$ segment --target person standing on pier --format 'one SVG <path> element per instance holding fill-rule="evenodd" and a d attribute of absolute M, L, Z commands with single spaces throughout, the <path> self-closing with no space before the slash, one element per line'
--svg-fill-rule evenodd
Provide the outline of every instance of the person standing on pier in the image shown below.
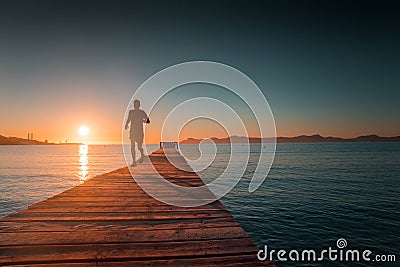
<path fill-rule="evenodd" d="M 130 135 L 131 147 L 131 151 L 133 162 L 131 166 L 134 167 L 136 166 L 136 154 L 135 143 L 137 143 L 138 150 L 140 151 L 141 155 L 140 159 L 137 162 L 142 163 L 144 159 L 143 146 L 142 148 L 144 138 L 143 125 L 145 123 L 150 123 L 149 117 L 147 115 L 143 110 L 139 109 L 140 105 L 140 100 L 134 100 L 134 109 L 129 111 L 129 114 L 125 125 L 125 129 L 128 130 L 130 122 Z"/>

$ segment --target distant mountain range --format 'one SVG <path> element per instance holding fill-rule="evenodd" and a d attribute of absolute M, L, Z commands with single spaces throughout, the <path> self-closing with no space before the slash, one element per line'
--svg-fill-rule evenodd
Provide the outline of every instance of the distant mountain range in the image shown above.
<path fill-rule="evenodd" d="M 56 143 L 43 142 L 35 140 L 31 140 L 22 138 L 14 137 L 7 137 L 0 135 L 0 145 L 60 145 Z M 78 143 L 60 143 L 63 145 L 75 145 Z"/>
<path fill-rule="evenodd" d="M 308 136 L 306 135 L 302 135 L 294 137 L 277 137 L 277 143 L 303 143 L 326 142 L 400 142 L 400 136 L 390 137 L 383 137 L 376 135 L 371 135 L 361 136 L 354 138 L 326 137 L 317 134 Z M 57 143 L 51 143 L 34 140 L 25 139 L 16 137 L 7 137 L 0 135 L 0 145 L 60 145 Z M 248 143 L 247 138 L 243 136 L 231 136 L 231 138 L 228 137 L 224 138 L 217 138 L 215 137 L 211 138 L 216 144 L 229 143 Z M 180 144 L 196 144 L 200 143 L 201 139 L 189 138 L 188 139 L 181 141 Z M 250 143 L 260 143 L 262 138 L 253 137 L 248 138 Z M 263 141 L 266 142 L 270 142 L 273 140 L 270 138 L 264 138 Z M 79 143 L 60 143 L 63 145 L 75 145 Z"/>
<path fill-rule="evenodd" d="M 317 134 L 308 136 L 306 135 L 302 135 L 294 137 L 277 137 L 276 139 L 278 143 L 303 143 L 326 142 L 400 142 L 400 136 L 390 137 L 383 137 L 376 135 L 371 135 L 361 136 L 354 138 L 349 138 L 331 137 L 333 136 L 325 137 Z M 211 138 L 216 144 L 225 143 L 248 143 L 246 142 L 255 143 L 260 143 L 262 138 L 252 137 L 247 138 L 243 136 L 230 136 L 232 137 L 220 138 L 215 137 Z M 189 138 L 188 139 L 181 141 L 180 144 L 196 144 L 200 143 L 201 139 Z M 263 138 L 263 142 L 271 142 L 273 138 Z"/>

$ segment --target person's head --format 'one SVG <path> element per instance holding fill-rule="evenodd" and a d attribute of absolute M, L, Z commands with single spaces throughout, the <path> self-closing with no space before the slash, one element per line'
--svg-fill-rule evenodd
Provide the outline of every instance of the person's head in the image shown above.
<path fill-rule="evenodd" d="M 139 109 L 140 105 L 140 101 L 138 100 L 134 100 L 134 109 Z"/>

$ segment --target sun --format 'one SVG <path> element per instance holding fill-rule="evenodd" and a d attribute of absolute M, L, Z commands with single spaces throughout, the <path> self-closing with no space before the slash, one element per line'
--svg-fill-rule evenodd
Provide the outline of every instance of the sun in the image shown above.
<path fill-rule="evenodd" d="M 78 130 L 79 135 L 82 136 L 86 136 L 88 135 L 90 131 L 88 127 L 86 126 L 81 126 Z"/>

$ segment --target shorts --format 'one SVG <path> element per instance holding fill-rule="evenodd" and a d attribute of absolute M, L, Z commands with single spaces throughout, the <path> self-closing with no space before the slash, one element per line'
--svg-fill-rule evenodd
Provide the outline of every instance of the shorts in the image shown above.
<path fill-rule="evenodd" d="M 130 135 L 130 138 L 131 142 L 143 143 L 144 136 L 142 135 Z"/>

